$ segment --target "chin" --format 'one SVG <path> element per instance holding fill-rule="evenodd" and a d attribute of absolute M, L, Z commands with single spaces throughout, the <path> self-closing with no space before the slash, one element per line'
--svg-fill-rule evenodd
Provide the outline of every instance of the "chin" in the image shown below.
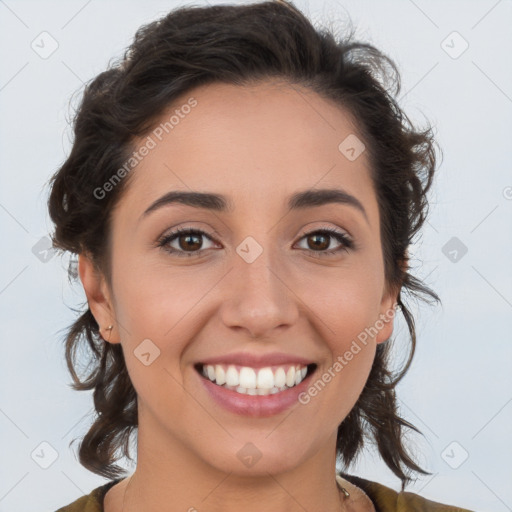
<path fill-rule="evenodd" d="M 218 444 L 215 452 L 209 451 L 206 457 L 204 451 L 201 456 L 205 462 L 220 471 L 241 477 L 268 477 L 268 474 L 278 474 L 290 471 L 301 464 L 308 455 L 305 451 L 299 451 L 297 443 L 281 443 L 277 436 L 275 440 L 265 439 L 267 432 L 258 435 L 259 440 L 240 442 L 235 441 L 223 447 Z"/>

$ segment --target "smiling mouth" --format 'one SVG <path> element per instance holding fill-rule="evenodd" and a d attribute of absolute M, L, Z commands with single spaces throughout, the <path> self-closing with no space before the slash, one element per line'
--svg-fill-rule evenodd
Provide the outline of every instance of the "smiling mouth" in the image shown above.
<path fill-rule="evenodd" d="M 236 392 L 240 394 L 251 395 L 265 396 L 282 392 L 293 388 L 309 377 L 316 370 L 317 366 L 315 363 L 306 365 L 292 364 L 272 366 L 261 368 L 255 368 L 230 364 L 223 364 L 205 365 L 200 363 L 195 365 L 196 370 L 202 378 L 206 379 L 220 387 Z"/>

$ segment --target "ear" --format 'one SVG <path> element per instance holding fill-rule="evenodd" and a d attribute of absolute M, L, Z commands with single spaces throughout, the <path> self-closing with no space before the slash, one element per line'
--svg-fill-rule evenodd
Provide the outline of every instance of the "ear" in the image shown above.
<path fill-rule="evenodd" d="M 398 297 L 398 293 L 388 292 L 383 296 L 379 311 L 379 319 L 376 321 L 375 326 L 378 331 L 376 338 L 375 337 L 376 343 L 382 343 L 387 341 L 392 336 L 394 325 L 394 318 L 397 312 L 396 305 Z"/>
<path fill-rule="evenodd" d="M 116 324 L 114 310 L 106 280 L 104 276 L 97 270 L 90 256 L 84 253 L 80 253 L 78 259 L 78 266 L 79 274 L 88 302 L 91 312 L 99 326 L 100 333 L 104 339 L 110 343 L 120 343 L 118 335 L 119 331 Z M 110 326 L 113 326 L 112 330 L 106 329 Z"/>
<path fill-rule="evenodd" d="M 392 335 L 394 326 L 394 319 L 399 307 L 397 303 L 401 288 L 401 285 L 393 287 L 391 290 L 385 290 L 381 302 L 379 312 L 379 319 L 376 323 L 376 327 L 378 331 L 376 338 L 376 343 L 382 343 L 387 341 Z M 407 271 L 408 259 L 407 251 L 404 258 L 401 262 L 401 267 L 403 272 Z"/>

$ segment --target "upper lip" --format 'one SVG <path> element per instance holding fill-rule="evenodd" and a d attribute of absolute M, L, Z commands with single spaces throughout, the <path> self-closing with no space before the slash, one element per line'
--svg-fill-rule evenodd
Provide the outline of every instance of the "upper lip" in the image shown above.
<path fill-rule="evenodd" d="M 205 365 L 228 364 L 258 368 L 288 364 L 294 364 L 306 366 L 314 363 L 311 360 L 294 355 L 282 353 L 256 354 L 238 352 L 210 358 L 200 361 L 199 364 Z"/>

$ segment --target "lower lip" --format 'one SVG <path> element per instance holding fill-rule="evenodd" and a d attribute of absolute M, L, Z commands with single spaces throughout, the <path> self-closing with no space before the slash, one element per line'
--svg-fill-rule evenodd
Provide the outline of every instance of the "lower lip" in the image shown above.
<path fill-rule="evenodd" d="M 242 394 L 219 385 L 215 384 L 208 379 L 198 374 L 207 391 L 216 402 L 227 410 L 237 414 L 252 417 L 267 417 L 279 414 L 294 405 L 299 403 L 298 396 L 308 388 L 310 378 L 312 374 L 308 374 L 304 380 L 299 384 L 289 389 L 274 394 L 266 395 L 250 395 Z"/>

